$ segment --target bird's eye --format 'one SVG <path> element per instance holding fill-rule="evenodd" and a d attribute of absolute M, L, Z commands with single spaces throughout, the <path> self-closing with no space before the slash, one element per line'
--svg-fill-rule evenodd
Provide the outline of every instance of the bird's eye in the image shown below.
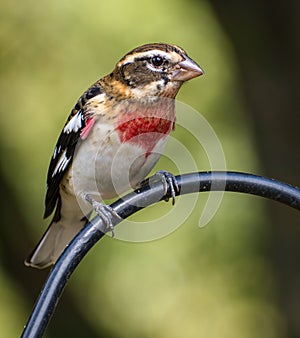
<path fill-rule="evenodd" d="M 165 59 L 163 57 L 159 56 L 154 56 L 151 58 L 151 62 L 155 67 L 159 67 L 163 65 L 165 61 Z"/>

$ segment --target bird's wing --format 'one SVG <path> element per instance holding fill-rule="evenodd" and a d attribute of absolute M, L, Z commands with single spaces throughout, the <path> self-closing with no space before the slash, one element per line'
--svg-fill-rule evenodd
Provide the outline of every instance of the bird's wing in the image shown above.
<path fill-rule="evenodd" d="M 88 135 L 95 121 L 95 117 L 90 115 L 86 108 L 86 103 L 91 99 L 99 95 L 104 95 L 104 90 L 98 82 L 93 85 L 80 97 L 70 115 L 60 135 L 53 153 L 50 163 L 47 176 L 47 190 L 46 194 L 44 218 L 48 217 L 53 211 L 59 198 L 59 186 L 62 179 L 72 162 L 75 150 L 79 140 L 85 139 Z"/>

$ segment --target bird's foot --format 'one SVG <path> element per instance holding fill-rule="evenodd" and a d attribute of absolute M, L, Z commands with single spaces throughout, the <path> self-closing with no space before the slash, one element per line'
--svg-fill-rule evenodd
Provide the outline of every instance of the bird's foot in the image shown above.
<path fill-rule="evenodd" d="M 116 218 L 120 220 L 121 220 L 121 218 L 114 209 L 110 207 L 111 206 L 99 202 L 94 199 L 91 195 L 87 194 L 84 197 L 85 200 L 90 203 L 97 214 L 103 221 L 107 229 L 112 232 L 112 237 L 114 237 L 114 230 L 113 219 Z"/>
<path fill-rule="evenodd" d="M 162 182 L 164 190 L 163 194 L 164 200 L 168 202 L 169 200 L 168 191 L 170 188 L 170 195 L 172 199 L 172 206 L 173 204 L 174 206 L 175 202 L 176 193 L 179 193 L 179 187 L 174 175 L 167 171 L 161 170 L 159 170 L 159 171 L 149 178 L 146 179 L 142 181 L 138 184 L 138 188 L 140 188 L 150 183 L 151 180 L 155 179 L 155 180 L 159 179 Z"/>
<path fill-rule="evenodd" d="M 176 204 L 175 203 L 176 192 L 177 193 L 179 193 L 179 187 L 174 175 L 167 171 L 163 170 L 159 170 L 154 176 L 158 177 L 162 182 L 164 189 L 164 196 L 165 201 L 168 201 L 169 199 L 168 195 L 167 197 L 168 191 L 169 188 L 170 190 L 170 195 L 172 199 L 172 205 Z"/>

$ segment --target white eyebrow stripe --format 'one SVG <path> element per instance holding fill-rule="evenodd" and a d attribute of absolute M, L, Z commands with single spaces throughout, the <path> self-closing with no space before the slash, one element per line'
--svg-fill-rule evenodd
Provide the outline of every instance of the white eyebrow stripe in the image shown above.
<path fill-rule="evenodd" d="M 135 59 L 145 57 L 150 57 L 158 55 L 163 57 L 169 60 L 171 59 L 171 55 L 175 54 L 178 55 L 176 52 L 168 52 L 168 53 L 161 50 L 152 50 L 144 52 L 136 53 L 129 55 L 124 59 L 123 59 L 121 63 L 124 64 L 133 62 Z"/>

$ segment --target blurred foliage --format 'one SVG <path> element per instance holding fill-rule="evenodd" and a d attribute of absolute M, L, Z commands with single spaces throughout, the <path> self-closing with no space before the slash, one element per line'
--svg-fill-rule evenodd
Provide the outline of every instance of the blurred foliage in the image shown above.
<path fill-rule="evenodd" d="M 1 5 L 0 100 L 1 123 L 0 146 L 2 155 L 1 173 L 16 197 L 17 204 L 31 237 L 31 247 L 38 239 L 49 221 L 42 221 L 46 171 L 53 148 L 61 128 L 77 98 L 94 81 L 111 71 L 119 58 L 132 48 L 147 42 L 164 41 L 180 45 L 202 66 L 206 74 L 183 87 L 178 98 L 204 115 L 215 130 L 224 149 L 228 169 L 259 173 L 259 166 L 255 153 L 251 122 L 247 118 L 238 86 L 238 71 L 230 43 L 221 29 L 207 1 L 197 3 L 178 0 L 127 1 L 113 0 L 105 2 L 90 0 L 85 1 L 55 0 L 47 2 L 4 0 Z M 268 229 L 261 199 L 234 194 L 225 194 L 221 207 L 212 221 L 203 230 L 197 226 L 205 194 L 201 194 L 193 212 L 183 225 L 167 237 L 157 241 L 136 244 L 105 238 L 90 253 L 79 267 L 68 286 L 68 295 L 72 297 L 82 320 L 86 321 L 100 337 L 104 331 L 114 337 L 207 337 L 281 338 L 285 336 L 284 320 L 277 303 L 277 289 L 271 266 L 264 254 L 263 246 L 268 240 Z M 15 338 L 21 331 L 34 301 L 20 291 L 5 270 L 0 269 L 1 298 L 0 321 L 2 336 Z M 209 170 L 207 161 L 202 161 L 203 153 L 196 142 L 190 142 L 182 129 L 178 127 L 173 136 L 188 147 L 196 162 L 199 170 Z M 159 213 L 170 211 L 170 204 L 160 204 L 136 215 L 136 220 L 157 218 Z M 167 159 L 162 159 L 156 169 L 174 169 Z M 7 254 L 0 247 L 1 259 L 15 264 Z M 49 338 L 57 320 L 55 315 L 49 327 Z M 66 327 L 66 332 L 61 331 L 61 337 L 71 337 Z M 35 276 L 28 268 L 25 274 Z M 189 195 L 180 198 L 189 201 Z"/>

